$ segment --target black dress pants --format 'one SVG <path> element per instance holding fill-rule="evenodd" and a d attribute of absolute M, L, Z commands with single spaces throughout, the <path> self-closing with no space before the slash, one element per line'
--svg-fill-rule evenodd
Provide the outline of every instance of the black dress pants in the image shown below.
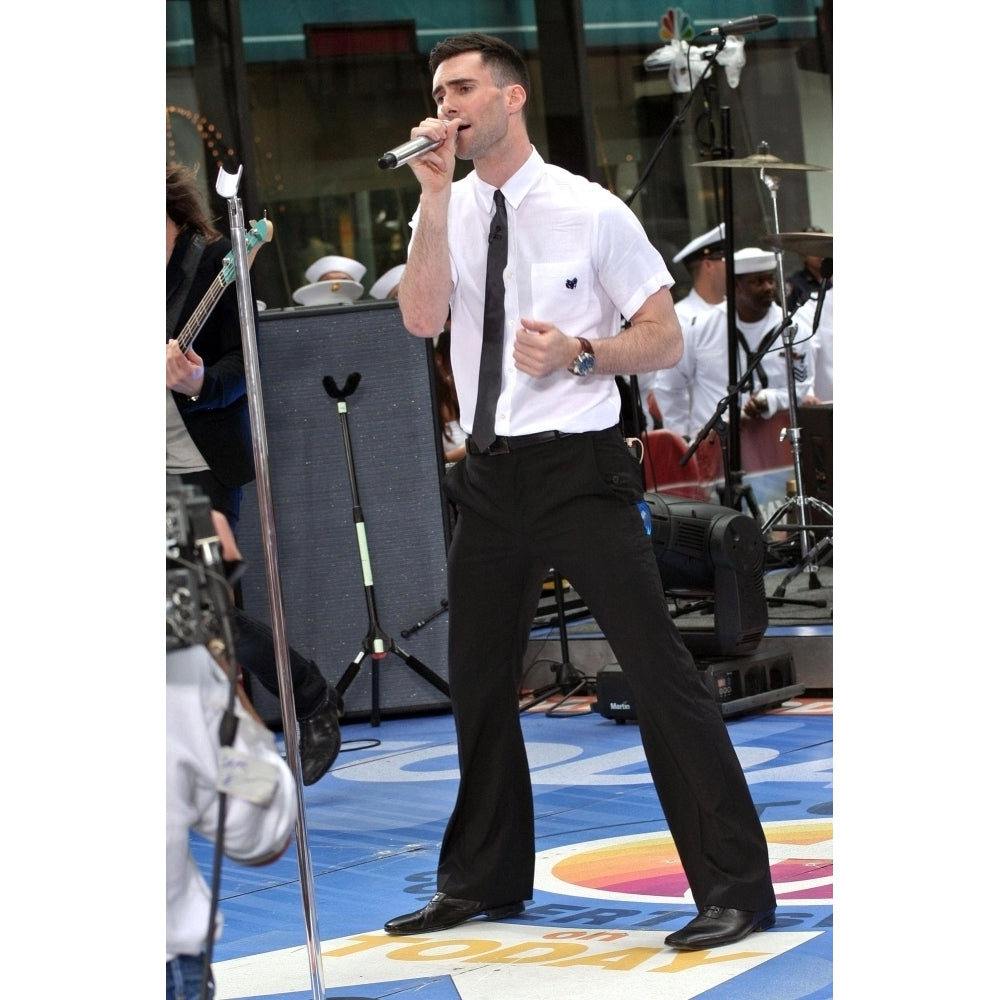
<path fill-rule="evenodd" d="M 438 871 L 438 890 L 488 905 L 531 898 L 534 873 L 534 823 L 529 768 L 520 725 L 518 689 L 531 626 L 545 577 L 554 567 L 574 586 L 602 629 L 631 688 L 641 736 L 653 783 L 698 907 L 713 905 L 756 911 L 775 906 L 766 843 L 759 818 L 719 708 L 704 685 L 670 615 L 654 553 L 636 505 L 644 493 L 641 468 L 629 452 L 617 427 L 602 431 L 566 436 L 495 455 L 470 455 L 450 469 L 445 485 L 459 512 L 448 559 L 449 623 L 449 682 L 454 711 L 461 778 L 456 804 L 443 838 Z"/>

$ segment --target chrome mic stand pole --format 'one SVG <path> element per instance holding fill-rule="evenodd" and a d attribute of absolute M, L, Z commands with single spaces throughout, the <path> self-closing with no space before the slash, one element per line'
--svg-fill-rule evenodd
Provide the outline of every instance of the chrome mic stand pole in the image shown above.
<path fill-rule="evenodd" d="M 237 194 L 242 167 L 234 174 L 229 174 L 220 166 L 216 187 L 217 193 L 227 201 L 232 235 L 232 245 L 252 434 L 258 499 L 270 601 L 271 616 L 287 761 L 296 780 L 298 811 L 296 834 L 301 889 L 309 950 L 310 975 L 314 1000 L 321 1000 L 325 996 L 311 862 L 307 844 L 301 766 L 294 709 L 294 699 L 277 556 L 277 547 L 271 490 L 254 317 L 242 206 Z"/>
<path fill-rule="evenodd" d="M 779 250 L 776 254 L 779 294 L 783 320 L 782 338 L 785 356 L 788 397 L 789 427 L 782 430 L 780 439 L 788 438 L 791 448 L 796 492 L 794 497 L 787 498 L 762 527 L 763 535 L 778 527 L 777 523 L 793 506 L 797 513 L 797 524 L 780 524 L 781 529 L 799 532 L 801 560 L 784 578 L 774 594 L 782 598 L 789 582 L 803 571 L 809 571 L 809 589 L 818 589 L 821 585 L 816 575 L 821 559 L 832 546 L 832 528 L 833 512 L 831 507 L 818 499 L 804 496 L 802 486 L 800 429 L 797 418 L 797 395 L 794 376 L 793 345 L 797 327 L 788 319 L 783 263 L 783 253 Z M 810 527 L 806 512 L 811 505 L 831 518 L 831 532 L 815 544 L 810 543 Z M 778 179 L 761 169 L 760 176 L 771 195 L 775 234 L 779 232 L 777 202 Z M 760 154 L 768 153 L 767 143 L 761 142 L 759 149 Z"/>

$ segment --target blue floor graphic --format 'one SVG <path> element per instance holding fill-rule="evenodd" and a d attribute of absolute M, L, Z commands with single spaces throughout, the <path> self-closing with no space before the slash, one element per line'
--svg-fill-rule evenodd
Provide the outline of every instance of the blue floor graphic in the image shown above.
<path fill-rule="evenodd" d="M 423 1000 L 552 999 L 606 1000 L 609 992 L 715 1000 L 816 1000 L 833 996 L 832 702 L 806 699 L 727 722 L 767 835 L 779 908 L 775 928 L 723 949 L 683 954 L 663 946 L 663 937 L 688 922 L 695 912 L 653 789 L 635 723 L 618 724 L 595 713 L 548 719 L 543 712 L 521 716 L 533 778 L 537 853 L 535 894 L 521 916 L 493 922 L 478 919 L 437 935 L 391 938 L 381 928 L 387 918 L 421 907 L 433 893 L 438 847 L 457 789 L 457 761 L 451 715 L 383 720 L 379 728 L 358 722 L 343 726 L 344 747 L 330 774 L 303 791 L 324 996 L 347 998 L 420 996 Z M 220 902 L 226 925 L 213 953 L 219 998 L 311 998 L 313 983 L 296 843 L 279 861 L 263 869 L 224 864 Z M 207 878 L 211 868 L 211 845 L 195 837 L 191 845 Z"/>

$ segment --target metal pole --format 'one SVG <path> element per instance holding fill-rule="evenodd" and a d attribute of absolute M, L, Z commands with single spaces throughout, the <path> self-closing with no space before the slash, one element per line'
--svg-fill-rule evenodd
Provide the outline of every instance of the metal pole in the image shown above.
<path fill-rule="evenodd" d="M 227 200 L 232 238 L 232 245 L 252 432 L 259 508 L 267 577 L 285 743 L 286 757 L 297 784 L 298 817 L 296 828 L 296 838 L 313 996 L 314 1000 L 322 1000 L 325 996 L 311 862 L 307 842 L 302 778 L 289 656 L 280 580 L 260 379 L 253 305 L 245 238 L 246 234 L 241 203 L 237 194 L 242 167 L 233 175 L 220 168 L 216 188 L 218 194 Z"/>
<path fill-rule="evenodd" d="M 728 391 L 732 392 L 739 383 L 739 372 L 734 263 L 735 247 L 734 218 L 734 200 L 731 170 L 727 167 L 723 172 L 723 213 L 725 224 L 724 241 L 726 265 L 727 350 L 729 373 Z M 741 408 L 739 394 L 735 393 L 731 401 L 729 409 L 729 450 L 730 462 L 737 486 L 742 482 L 741 427 Z M 720 109 L 721 143 L 723 158 L 729 159 L 732 155 L 730 109 L 727 105 Z M 727 504 L 739 509 L 739 496 L 729 499 Z"/>

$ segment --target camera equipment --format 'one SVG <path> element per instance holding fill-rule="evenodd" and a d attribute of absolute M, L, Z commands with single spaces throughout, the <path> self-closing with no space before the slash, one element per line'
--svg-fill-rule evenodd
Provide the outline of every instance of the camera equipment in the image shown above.
<path fill-rule="evenodd" d="M 166 651 L 221 640 L 228 645 L 227 636 L 231 630 L 232 605 L 221 553 L 221 543 L 212 521 L 210 501 L 200 490 L 183 482 L 177 476 L 167 476 L 166 487 Z"/>

